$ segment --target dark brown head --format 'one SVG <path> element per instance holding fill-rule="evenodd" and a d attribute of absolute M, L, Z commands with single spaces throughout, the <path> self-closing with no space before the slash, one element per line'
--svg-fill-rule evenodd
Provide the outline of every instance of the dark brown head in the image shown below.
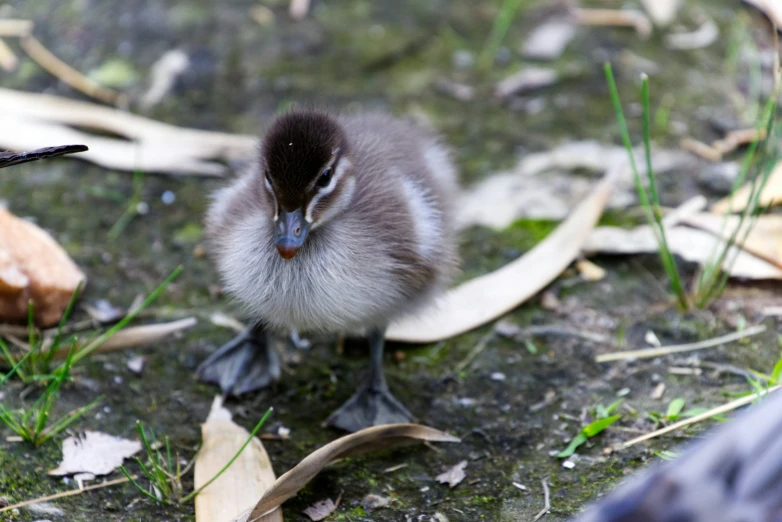
<path fill-rule="evenodd" d="M 344 132 L 338 121 L 327 113 L 315 111 L 293 111 L 278 117 L 272 124 L 263 140 L 261 164 L 265 187 L 274 203 L 275 241 L 282 258 L 291 259 L 304 244 L 310 228 L 317 227 L 343 210 L 349 203 L 355 187 L 355 179 L 352 174 L 348 146 Z"/>

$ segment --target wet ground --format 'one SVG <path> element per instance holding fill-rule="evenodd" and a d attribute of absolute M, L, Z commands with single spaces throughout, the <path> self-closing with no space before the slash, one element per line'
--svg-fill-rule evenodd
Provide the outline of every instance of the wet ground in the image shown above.
<path fill-rule="evenodd" d="M 553 9 L 524 0 L 491 68 L 476 65 L 501 1 L 314 1 L 311 15 L 299 24 L 289 21 L 286 1 L 220 3 L 69 0 L 49 3 L 13 0 L 0 8 L 1 15 L 35 20 L 37 37 L 63 60 L 81 71 L 98 71 L 110 61 L 121 64 L 116 86 L 137 99 L 152 65 L 167 49 L 182 48 L 193 62 L 171 95 L 144 115 L 180 125 L 256 134 L 277 110 L 295 102 L 353 108 L 373 108 L 428 117 L 455 148 L 465 186 L 513 165 L 527 152 L 543 151 L 562 141 L 590 139 L 619 143 L 600 66 L 605 59 L 615 60 L 621 91 L 634 92 L 636 73 L 650 68 L 653 99 L 670 104 L 670 121 L 656 137 L 662 146 L 675 147 L 683 131 L 706 141 L 718 137 L 712 122 L 741 120 L 728 101 L 737 86 L 747 92 L 746 82 L 728 73 L 732 46 L 769 37 L 760 16 L 731 1 L 687 2 L 680 19 L 689 28 L 703 11 L 715 19 L 724 37 L 704 50 L 668 52 L 658 35 L 644 42 L 630 29 L 582 28 L 554 67 L 579 73 L 550 87 L 502 102 L 491 96 L 493 83 L 526 65 L 517 52 L 526 35 Z M 726 392 L 747 391 L 745 379 L 727 373 L 671 374 L 668 368 L 713 362 L 768 371 L 779 351 L 773 322 L 767 336 L 697 354 L 636 363 L 596 364 L 593 355 L 615 349 L 642 346 L 645 333 L 652 329 L 663 343 L 696 341 L 759 321 L 762 306 L 776 304 L 777 284 L 731 285 L 725 297 L 708 311 L 685 314 L 674 308 L 656 257 L 596 258 L 609 274 L 600 282 L 587 282 L 569 270 L 546 290 L 546 299 L 535 298 L 505 318 L 519 325 L 555 325 L 560 331 L 515 342 L 493 333 L 494 324 L 435 346 L 390 345 L 386 363 L 391 389 L 425 423 L 462 437 L 464 443 L 431 449 L 424 446 L 348 459 L 324 472 L 285 507 L 286 520 L 308 520 L 300 511 L 315 502 L 344 492 L 342 504 L 330 520 L 428 521 L 439 512 L 452 521 L 530 521 L 543 505 L 542 478 L 551 486 L 551 511 L 544 520 L 565 520 L 627 473 L 657 458 L 651 451 L 671 447 L 698 429 L 604 457 L 602 448 L 653 428 L 644 412 L 663 411 L 673 397 L 685 397 L 688 407 L 718 405 Z M 90 277 L 84 301 L 103 299 L 127 307 L 138 294 L 148 294 L 180 263 L 186 270 L 154 306 L 158 318 L 237 311 L 221 293 L 210 261 L 198 255 L 206 197 L 221 181 L 144 174 L 140 194 L 149 212 L 135 217 L 115 240 L 108 236 L 133 194 L 132 176 L 73 160 L 57 160 L 6 169 L 0 175 L 0 197 L 16 215 L 32 217 L 59 240 Z M 169 436 L 184 455 L 193 455 L 215 388 L 195 382 L 194 368 L 233 333 L 203 320 L 185 335 L 148 348 L 95 357 L 79 366 L 59 405 L 63 412 L 104 394 L 100 412 L 80 422 L 79 427 L 133 437 L 136 419 Z M 266 431 L 290 427 L 291 440 L 264 442 L 279 475 L 339 433 L 319 427 L 322 420 L 348 397 L 366 362 L 365 346 L 357 340 L 338 355 L 333 339 L 317 339 L 312 350 L 290 353 L 282 382 L 275 388 L 229 403 L 238 422 L 250 428 L 270 405 L 276 410 Z M 162 506 L 140 497 L 126 485 L 56 501 L 67 521 L 193 521 L 193 506 Z M 0 440 L 0 494 L 15 502 L 71 488 L 46 474 L 60 459 L 59 440 L 36 449 Z M 476 227 L 463 232 L 464 278 L 494 269 L 530 248 L 552 228 L 552 223 L 525 219 L 502 233 Z M 620 424 L 581 448 L 573 470 L 551 455 L 579 431 L 584 410 L 616 399 L 624 397 Z M 80 97 L 26 59 L 16 73 L 0 76 L 2 86 Z M 703 190 L 696 171 L 675 171 L 662 180 L 664 203 L 672 206 Z M 467 478 L 452 490 L 433 481 L 436 474 L 465 459 Z M 473 101 L 458 101 L 435 87 L 443 78 L 475 86 Z M 367 514 L 359 503 L 369 492 L 394 498 L 389 508 Z M 486 347 L 467 369 L 454 376 L 454 368 L 488 335 Z M 125 368 L 128 358 L 142 354 L 148 363 L 140 378 Z M 262 4 L 274 22 L 261 24 L 248 14 Z M 36 520 L 49 517 L 25 510 L 10 515 L 11 520 Z M 607 342 L 590 341 L 572 331 L 604 334 Z M 662 400 L 649 397 L 660 381 L 668 386 Z M 4 391 L 12 404 L 21 388 L 14 383 Z M 162 202 L 166 190 L 176 194 L 172 204 Z M 621 213 L 611 213 L 613 223 L 629 219 Z M 735 41 L 731 27 L 745 28 Z"/>

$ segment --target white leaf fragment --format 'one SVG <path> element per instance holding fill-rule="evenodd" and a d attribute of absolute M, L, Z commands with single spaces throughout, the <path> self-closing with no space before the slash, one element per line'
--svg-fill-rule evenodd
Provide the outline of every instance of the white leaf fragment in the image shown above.
<path fill-rule="evenodd" d="M 142 446 L 140 442 L 121 438 L 95 431 L 87 431 L 81 436 L 67 438 L 63 442 L 63 459 L 60 465 L 48 473 L 59 476 L 80 473 L 90 473 L 97 476 L 109 474 L 121 465 L 125 459 L 130 457 L 139 452 Z"/>
<path fill-rule="evenodd" d="M 436 477 L 437 482 L 449 485 L 450 489 L 454 487 L 464 480 L 466 476 L 464 470 L 468 464 L 466 460 L 461 462 L 450 468 Z"/>

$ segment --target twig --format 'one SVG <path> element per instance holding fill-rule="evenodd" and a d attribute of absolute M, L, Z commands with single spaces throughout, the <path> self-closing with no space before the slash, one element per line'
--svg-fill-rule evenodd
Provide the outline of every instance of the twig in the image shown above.
<path fill-rule="evenodd" d="M 595 359 L 597 363 L 634 358 L 651 358 L 676 353 L 699 350 L 716 346 L 725 343 L 739 340 L 762 333 L 766 330 L 765 325 L 757 325 L 746 329 L 712 339 L 698 342 L 656 348 L 618 352 L 598 355 Z"/>
<path fill-rule="evenodd" d="M 544 496 L 544 506 L 540 512 L 533 518 L 532 522 L 535 522 L 541 518 L 549 512 L 551 506 L 550 503 L 550 494 L 549 487 L 546 481 L 546 479 L 542 479 L 541 482 L 543 488 Z"/>
<path fill-rule="evenodd" d="M 79 489 L 55 494 L 35 499 L 29 500 L 2 508 L 0 508 L 0 513 L 39 503 L 76 495 L 92 490 L 118 485 L 130 481 L 127 477 L 117 479 L 99 484 L 89 486 Z M 135 475 L 131 478 L 136 479 Z"/>
<path fill-rule="evenodd" d="M 622 443 L 615 447 L 614 450 L 621 450 L 626 449 L 638 443 L 646 441 L 677 430 L 687 426 L 718 415 L 732 411 L 740 407 L 748 404 L 760 397 L 773 392 L 782 387 L 782 385 L 778 385 L 756 393 L 740 398 L 687 419 L 675 423 L 668 426 Z"/>
<path fill-rule="evenodd" d="M 48 50 L 34 37 L 28 35 L 20 39 L 20 45 L 27 54 L 42 67 L 61 80 L 76 89 L 107 104 L 115 105 L 120 95 L 117 91 L 103 86 L 90 79 L 58 58 Z"/>

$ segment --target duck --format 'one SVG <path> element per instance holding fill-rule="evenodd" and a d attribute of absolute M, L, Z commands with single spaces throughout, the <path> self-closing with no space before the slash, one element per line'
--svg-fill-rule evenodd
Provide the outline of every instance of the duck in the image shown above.
<path fill-rule="evenodd" d="M 451 150 L 431 127 L 378 112 L 345 114 L 316 109 L 292 109 L 274 118 L 261 139 L 258 157 L 244 174 L 214 193 L 205 218 L 206 247 L 218 270 L 225 291 L 242 305 L 251 326 L 220 348 L 200 365 L 197 372 L 202 381 L 218 384 L 225 395 L 240 395 L 272 385 L 280 379 L 280 356 L 274 348 L 276 338 L 288 331 L 307 335 L 359 333 L 368 339 L 370 356 L 366 378 L 351 397 L 323 423 L 350 432 L 376 425 L 411 422 L 416 417 L 391 393 L 383 369 L 385 331 L 391 322 L 406 315 L 421 313 L 447 288 L 458 268 L 458 255 L 454 209 L 460 189 Z"/>

